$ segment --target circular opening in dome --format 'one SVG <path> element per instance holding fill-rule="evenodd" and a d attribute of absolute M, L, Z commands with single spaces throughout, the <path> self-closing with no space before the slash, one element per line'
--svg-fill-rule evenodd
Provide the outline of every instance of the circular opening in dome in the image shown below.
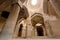
<path fill-rule="evenodd" d="M 37 3 L 37 0 L 31 0 L 31 4 L 34 5 L 38 4 Z"/>

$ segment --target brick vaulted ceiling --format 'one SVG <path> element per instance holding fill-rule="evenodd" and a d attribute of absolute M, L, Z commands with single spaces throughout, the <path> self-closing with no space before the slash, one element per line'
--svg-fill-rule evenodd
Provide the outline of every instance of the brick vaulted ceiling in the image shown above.
<path fill-rule="evenodd" d="M 40 8 L 41 4 L 41 1 L 43 0 L 35 0 L 37 1 L 35 6 L 34 4 L 32 5 L 31 1 L 33 0 L 28 0 L 27 5 L 28 9 L 32 11 L 36 11 L 35 12 L 39 10 L 40 10 L 41 6 Z M 35 2 L 35 1 L 34 0 L 34 2 Z"/>
<path fill-rule="evenodd" d="M 0 12 L 5 10 L 9 11 L 10 6 L 10 2 L 6 0 L 0 0 Z"/>
<path fill-rule="evenodd" d="M 11 1 L 15 1 L 16 0 L 0 0 L 0 12 L 5 10 L 9 11 L 10 9 L 10 7 Z M 28 5 L 26 5 L 30 8 L 28 9 L 33 9 L 33 10 L 41 8 L 40 7 L 40 0 L 37 0 L 37 5 L 35 5 L 35 7 L 30 4 L 30 1 L 32 0 L 29 0 Z M 59 5 L 60 4 L 60 0 L 55 0 L 58 4 Z M 24 0 L 19 0 L 23 3 L 26 1 Z"/>
<path fill-rule="evenodd" d="M 14 0 L 0 0 L 0 12 L 4 10 L 9 11 L 10 11 L 11 3 L 12 2 L 16 1 Z M 26 1 L 24 0 L 19 0 L 23 3 Z"/>

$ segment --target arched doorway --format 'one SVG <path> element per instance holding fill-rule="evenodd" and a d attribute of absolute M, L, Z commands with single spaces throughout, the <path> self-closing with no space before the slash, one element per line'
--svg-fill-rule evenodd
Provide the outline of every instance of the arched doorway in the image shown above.
<path fill-rule="evenodd" d="M 44 36 L 44 31 L 42 26 L 43 25 L 38 23 L 36 24 L 37 36 Z"/>
<path fill-rule="evenodd" d="M 40 36 L 44 36 L 43 32 L 43 28 L 41 27 L 37 27 L 37 35 Z"/>
<path fill-rule="evenodd" d="M 17 23 L 14 30 L 14 35 L 13 35 L 14 37 L 22 37 L 22 36 L 25 37 L 25 32 L 23 33 L 23 31 L 26 26 L 25 19 L 24 18 L 22 18 Z M 24 35 L 23 35 L 24 34 Z"/>
<path fill-rule="evenodd" d="M 24 28 L 25 26 L 26 28 L 26 21 L 25 23 L 26 20 L 29 16 L 27 8 L 24 6 L 22 6 L 22 8 L 20 10 L 18 17 L 16 24 L 14 31 L 14 37 L 23 37 L 21 36 L 25 37 L 26 35 L 25 34 L 27 33 L 22 33 L 22 32 Z"/>
<path fill-rule="evenodd" d="M 23 24 L 20 24 L 19 31 L 18 32 L 18 36 L 21 37 L 22 33 Z"/>
<path fill-rule="evenodd" d="M 42 36 L 46 35 L 45 29 L 44 20 L 41 14 L 40 13 L 36 13 L 31 16 L 31 20 L 32 26 L 36 29 L 37 33 L 37 36 Z M 37 26 L 36 27 L 36 25 L 37 25 Z"/>

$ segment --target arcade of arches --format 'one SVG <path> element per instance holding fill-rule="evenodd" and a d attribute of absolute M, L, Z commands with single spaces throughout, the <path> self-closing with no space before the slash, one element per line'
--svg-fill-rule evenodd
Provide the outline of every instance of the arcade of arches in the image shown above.
<path fill-rule="evenodd" d="M 60 38 L 60 7 L 59 9 L 60 5 L 59 6 L 60 2 L 59 0 L 1 0 L 0 3 L 0 39 L 5 38 L 6 39 L 19 38 L 19 39 L 22 38 Z"/>

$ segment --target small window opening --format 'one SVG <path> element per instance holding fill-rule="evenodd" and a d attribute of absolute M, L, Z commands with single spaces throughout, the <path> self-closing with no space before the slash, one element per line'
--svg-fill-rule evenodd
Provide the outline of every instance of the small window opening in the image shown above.
<path fill-rule="evenodd" d="M 6 11 L 2 11 L 2 12 L 1 16 L 7 19 L 10 13 L 11 12 Z"/>

